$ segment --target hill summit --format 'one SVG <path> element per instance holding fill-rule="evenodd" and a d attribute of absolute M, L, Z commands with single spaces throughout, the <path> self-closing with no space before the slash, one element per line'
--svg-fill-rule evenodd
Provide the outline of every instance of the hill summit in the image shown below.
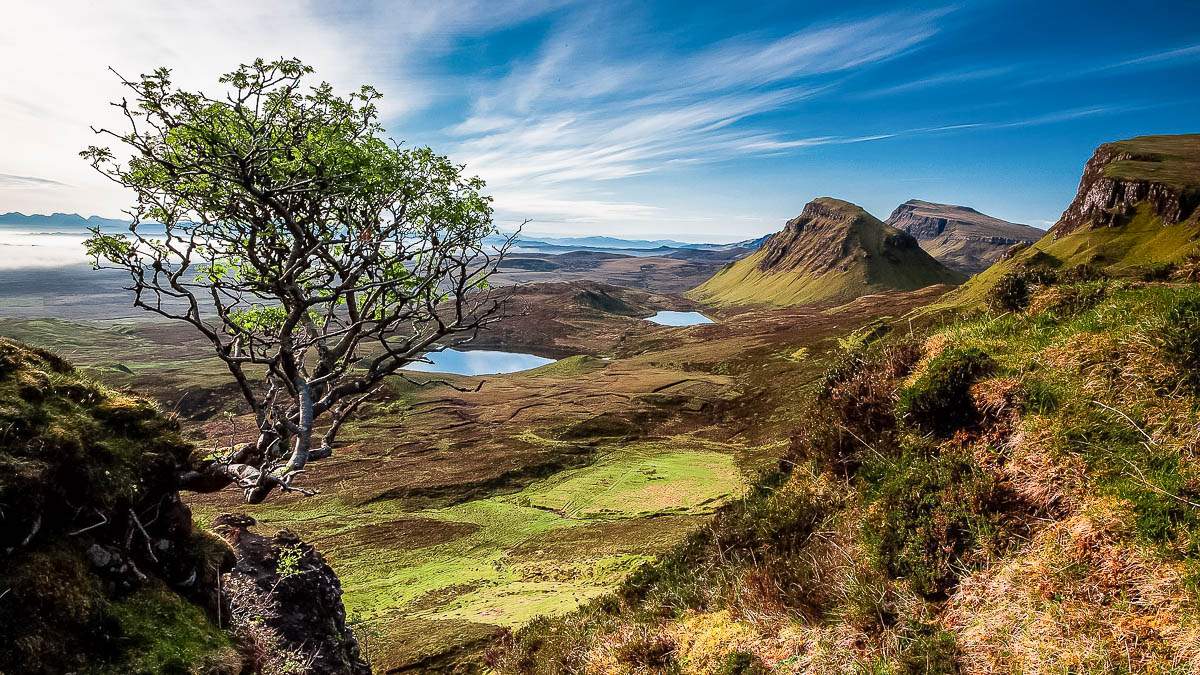
<path fill-rule="evenodd" d="M 836 198 L 822 197 L 807 204 L 799 216 L 787 222 L 783 230 L 773 235 L 753 254 L 726 267 L 688 294 L 693 298 L 718 304 L 763 304 L 784 305 L 847 302 L 863 295 L 888 290 L 913 290 L 934 284 L 962 282 L 963 276 L 947 268 L 921 249 L 915 237 L 880 221 L 858 206 Z"/>
<path fill-rule="evenodd" d="M 1023 275 L 1046 270 L 1066 270 L 1081 266 L 1115 276 L 1165 276 L 1200 256 L 1200 134 L 1167 136 L 1146 136 L 1099 145 L 1084 167 L 1077 194 L 1055 225 L 1039 240 L 1026 248 L 1015 247 L 1003 259 L 951 294 L 938 307 L 980 304 L 1006 275 Z"/>
<path fill-rule="evenodd" d="M 1138 206 L 1144 203 L 1155 218 L 1165 225 L 1173 225 L 1190 219 L 1200 205 L 1200 134 L 1164 136 L 1144 136 L 1100 145 L 1085 166 L 1077 195 L 1051 230 L 1056 239 L 1081 230 L 1125 225 L 1134 219 Z"/>
<path fill-rule="evenodd" d="M 943 204 L 912 199 L 897 207 L 885 222 L 915 237 L 927 252 L 951 269 L 970 275 L 979 273 L 1000 259 L 1007 250 L 1017 244 L 1031 244 L 1046 233 L 1036 228 L 995 218 L 966 206 Z"/>

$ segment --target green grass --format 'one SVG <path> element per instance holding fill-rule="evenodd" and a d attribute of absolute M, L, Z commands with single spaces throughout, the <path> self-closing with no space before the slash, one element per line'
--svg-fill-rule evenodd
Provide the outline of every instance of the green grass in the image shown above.
<path fill-rule="evenodd" d="M 695 525 L 692 516 L 711 512 L 721 501 L 745 487 L 733 457 L 738 448 L 686 438 L 610 447 L 590 466 L 560 472 L 514 493 L 478 499 L 442 508 L 411 509 L 398 499 L 357 505 L 335 497 L 318 497 L 288 502 L 270 502 L 247 509 L 268 528 L 288 527 L 320 546 L 341 580 L 347 612 L 387 636 L 390 623 L 406 617 L 431 621 L 430 626 L 454 626 L 461 622 L 516 627 L 539 615 L 560 615 L 607 591 L 647 559 L 648 554 L 679 538 Z M 350 540 L 355 528 L 385 523 L 402 517 L 476 526 L 466 534 L 416 548 L 402 539 Z M 201 522 L 217 514 L 199 509 L 196 514 Z M 558 533 L 584 531 L 581 536 Z"/>
<path fill-rule="evenodd" d="M 669 512 L 688 513 L 708 511 L 718 505 L 722 499 L 741 490 L 743 486 L 732 456 L 726 453 L 697 450 L 678 451 L 656 444 L 639 444 L 608 455 L 586 468 L 562 472 L 529 487 L 518 497 L 535 507 L 552 510 L 572 518 L 622 518 L 660 514 Z"/>
<path fill-rule="evenodd" d="M 200 608 L 185 601 L 177 594 L 162 587 L 151 586 L 143 588 L 111 606 L 109 612 L 120 627 L 125 648 L 124 657 L 120 663 L 99 667 L 96 672 L 106 675 L 153 675 L 163 673 L 203 673 L 215 670 L 217 666 L 229 667 L 241 661 L 229 636 L 212 623 Z"/>
<path fill-rule="evenodd" d="M 1036 406 L 1054 432 L 1058 450 L 1083 458 L 1099 492 L 1128 500 L 1133 504 L 1138 535 L 1144 541 L 1172 549 L 1192 549 L 1200 532 L 1200 516 L 1180 496 L 1200 482 L 1200 471 L 1187 458 L 1187 448 L 1168 440 L 1148 440 L 1143 432 L 1168 434 L 1195 410 L 1182 393 L 1167 394 L 1174 388 L 1173 378 L 1187 375 L 1169 370 L 1170 356 L 1156 346 L 1156 337 L 1166 332 L 1178 307 L 1200 302 L 1200 288 L 1157 285 L 1131 289 L 1118 282 L 1107 298 L 1087 310 L 1063 316 L 1053 312 L 985 317 L 957 324 L 944 331 L 952 344 L 987 351 L 1000 365 L 1000 370 L 1023 379 L 1025 389 L 1036 393 Z M 1159 388 L 1143 381 L 1137 394 L 1121 383 L 1100 389 L 1094 374 L 1072 372 L 1041 365 L 1040 353 L 1056 349 L 1071 352 L 1082 335 L 1134 346 L 1131 351 L 1146 351 L 1163 363 Z M 1120 368 L 1119 355 L 1112 354 L 1110 368 Z"/>
<path fill-rule="evenodd" d="M 1200 226 L 1194 219 L 1173 225 L 1164 225 L 1145 203 L 1138 208 L 1133 220 L 1121 226 L 1078 230 L 1056 240 L 1050 233 L 1012 258 L 995 264 L 974 277 L 928 310 L 982 306 L 994 286 L 1006 275 L 1036 261 L 1040 264 L 1049 263 L 1061 270 L 1085 264 L 1103 268 L 1115 275 L 1128 275 L 1166 263 L 1180 262 L 1197 251 Z"/>
<path fill-rule="evenodd" d="M 577 355 L 564 358 L 554 362 L 525 372 L 524 375 L 530 377 L 549 377 L 564 378 L 575 377 L 603 370 L 608 365 L 605 361 L 595 357 L 584 355 Z"/>
<path fill-rule="evenodd" d="M 1135 158 L 1111 163 L 1104 169 L 1107 178 L 1150 181 L 1164 183 L 1177 188 L 1195 188 L 1200 186 L 1200 134 L 1189 135 L 1147 136 L 1112 143 L 1118 149 L 1134 154 Z"/>

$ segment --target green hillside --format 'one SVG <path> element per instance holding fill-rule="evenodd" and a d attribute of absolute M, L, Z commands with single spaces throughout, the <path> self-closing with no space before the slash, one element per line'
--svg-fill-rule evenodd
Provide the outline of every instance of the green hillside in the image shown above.
<path fill-rule="evenodd" d="M 0 671 L 8 673 L 238 673 L 242 659 L 229 635 L 215 625 L 216 572 L 231 553 L 223 541 L 191 527 L 190 515 L 176 494 L 177 475 L 193 448 L 181 439 L 176 425 L 157 413 L 151 403 L 98 386 L 51 353 L 0 338 L 0 562 L 0 623 L 7 646 L 0 650 Z"/>
<path fill-rule="evenodd" d="M 1043 285 L 1024 311 L 988 313 L 915 336 L 907 326 L 877 340 L 878 329 L 847 338 L 816 393 L 795 403 L 803 413 L 780 471 L 765 476 L 745 498 L 720 510 L 714 522 L 666 557 L 641 568 L 619 591 L 561 619 L 535 621 L 494 650 L 490 662 L 502 673 L 720 673 L 1195 672 L 1200 666 L 1200 477 L 1195 414 L 1200 398 L 1200 290 L 1196 285 L 1099 279 Z"/>
<path fill-rule="evenodd" d="M 806 206 L 802 215 L 788 222 L 784 229 L 770 238 L 757 252 L 728 266 L 688 294 L 693 299 L 720 305 L 744 304 L 785 305 L 847 302 L 863 295 L 889 290 L 911 290 L 941 283 L 952 284 L 961 282 L 965 277 L 944 267 L 921 249 L 912 237 L 881 222 L 856 205 L 832 198 L 819 198 Z"/>

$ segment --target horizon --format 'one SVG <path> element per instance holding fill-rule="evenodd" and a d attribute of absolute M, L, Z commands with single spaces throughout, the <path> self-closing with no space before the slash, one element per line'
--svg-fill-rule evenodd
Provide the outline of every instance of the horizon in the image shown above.
<path fill-rule="evenodd" d="M 437 7 L 374 4 L 334 9 L 305 4 L 292 13 L 271 5 L 240 8 L 237 25 L 229 25 L 230 4 L 90 7 L 84 3 L 18 8 L 0 51 L 12 62 L 35 47 L 45 26 L 80 48 L 53 54 L 14 74 L 0 101 L 0 211 L 73 212 L 117 218 L 130 199 L 92 172 L 75 153 L 96 140 L 87 126 L 112 120 L 106 103 L 122 94 L 109 66 L 128 76 L 167 65 L 185 86 L 216 92 L 216 76 L 256 56 L 297 55 L 343 92 L 366 82 L 383 92 L 381 116 L 390 135 L 409 144 L 430 146 L 484 178 L 496 203 L 496 225 L 507 229 L 529 217 L 529 236 L 594 236 L 724 243 L 770 234 L 815 196 L 830 195 L 856 203 L 880 219 L 908 199 L 967 205 L 994 217 L 1046 229 L 1069 203 L 1084 163 L 1099 143 L 1141 135 L 1191 132 L 1200 74 L 1199 5 L 1163 2 L 1129 15 L 1115 2 L 1043 5 L 982 2 L 910 6 L 874 1 L 849 12 L 816 6 L 756 8 L 735 13 L 668 2 L 592 7 L 568 0 Z"/>

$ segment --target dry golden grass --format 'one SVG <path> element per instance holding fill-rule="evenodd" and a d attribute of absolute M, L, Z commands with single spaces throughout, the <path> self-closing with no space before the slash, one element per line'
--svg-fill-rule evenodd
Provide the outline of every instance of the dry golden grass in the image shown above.
<path fill-rule="evenodd" d="M 1078 456 L 1065 453 L 1058 448 L 1054 430 L 1044 418 L 1028 418 L 1022 428 L 1009 439 L 1005 446 L 1006 460 L 1000 470 L 1014 493 L 1027 503 L 1044 513 L 1057 517 L 1062 517 L 1077 510 L 1086 485 L 1084 463 Z"/>
<path fill-rule="evenodd" d="M 1200 668 L 1200 626 L 1197 622 L 1195 602 L 1185 588 L 1184 566 L 1162 561 L 1145 548 L 1130 542 L 1129 505 L 1112 498 L 1091 502 L 1081 513 L 1042 529 L 1020 553 L 998 565 L 965 578 L 949 601 L 943 619 L 947 628 L 956 632 L 966 673 L 1149 672 L 1192 672 Z"/>

